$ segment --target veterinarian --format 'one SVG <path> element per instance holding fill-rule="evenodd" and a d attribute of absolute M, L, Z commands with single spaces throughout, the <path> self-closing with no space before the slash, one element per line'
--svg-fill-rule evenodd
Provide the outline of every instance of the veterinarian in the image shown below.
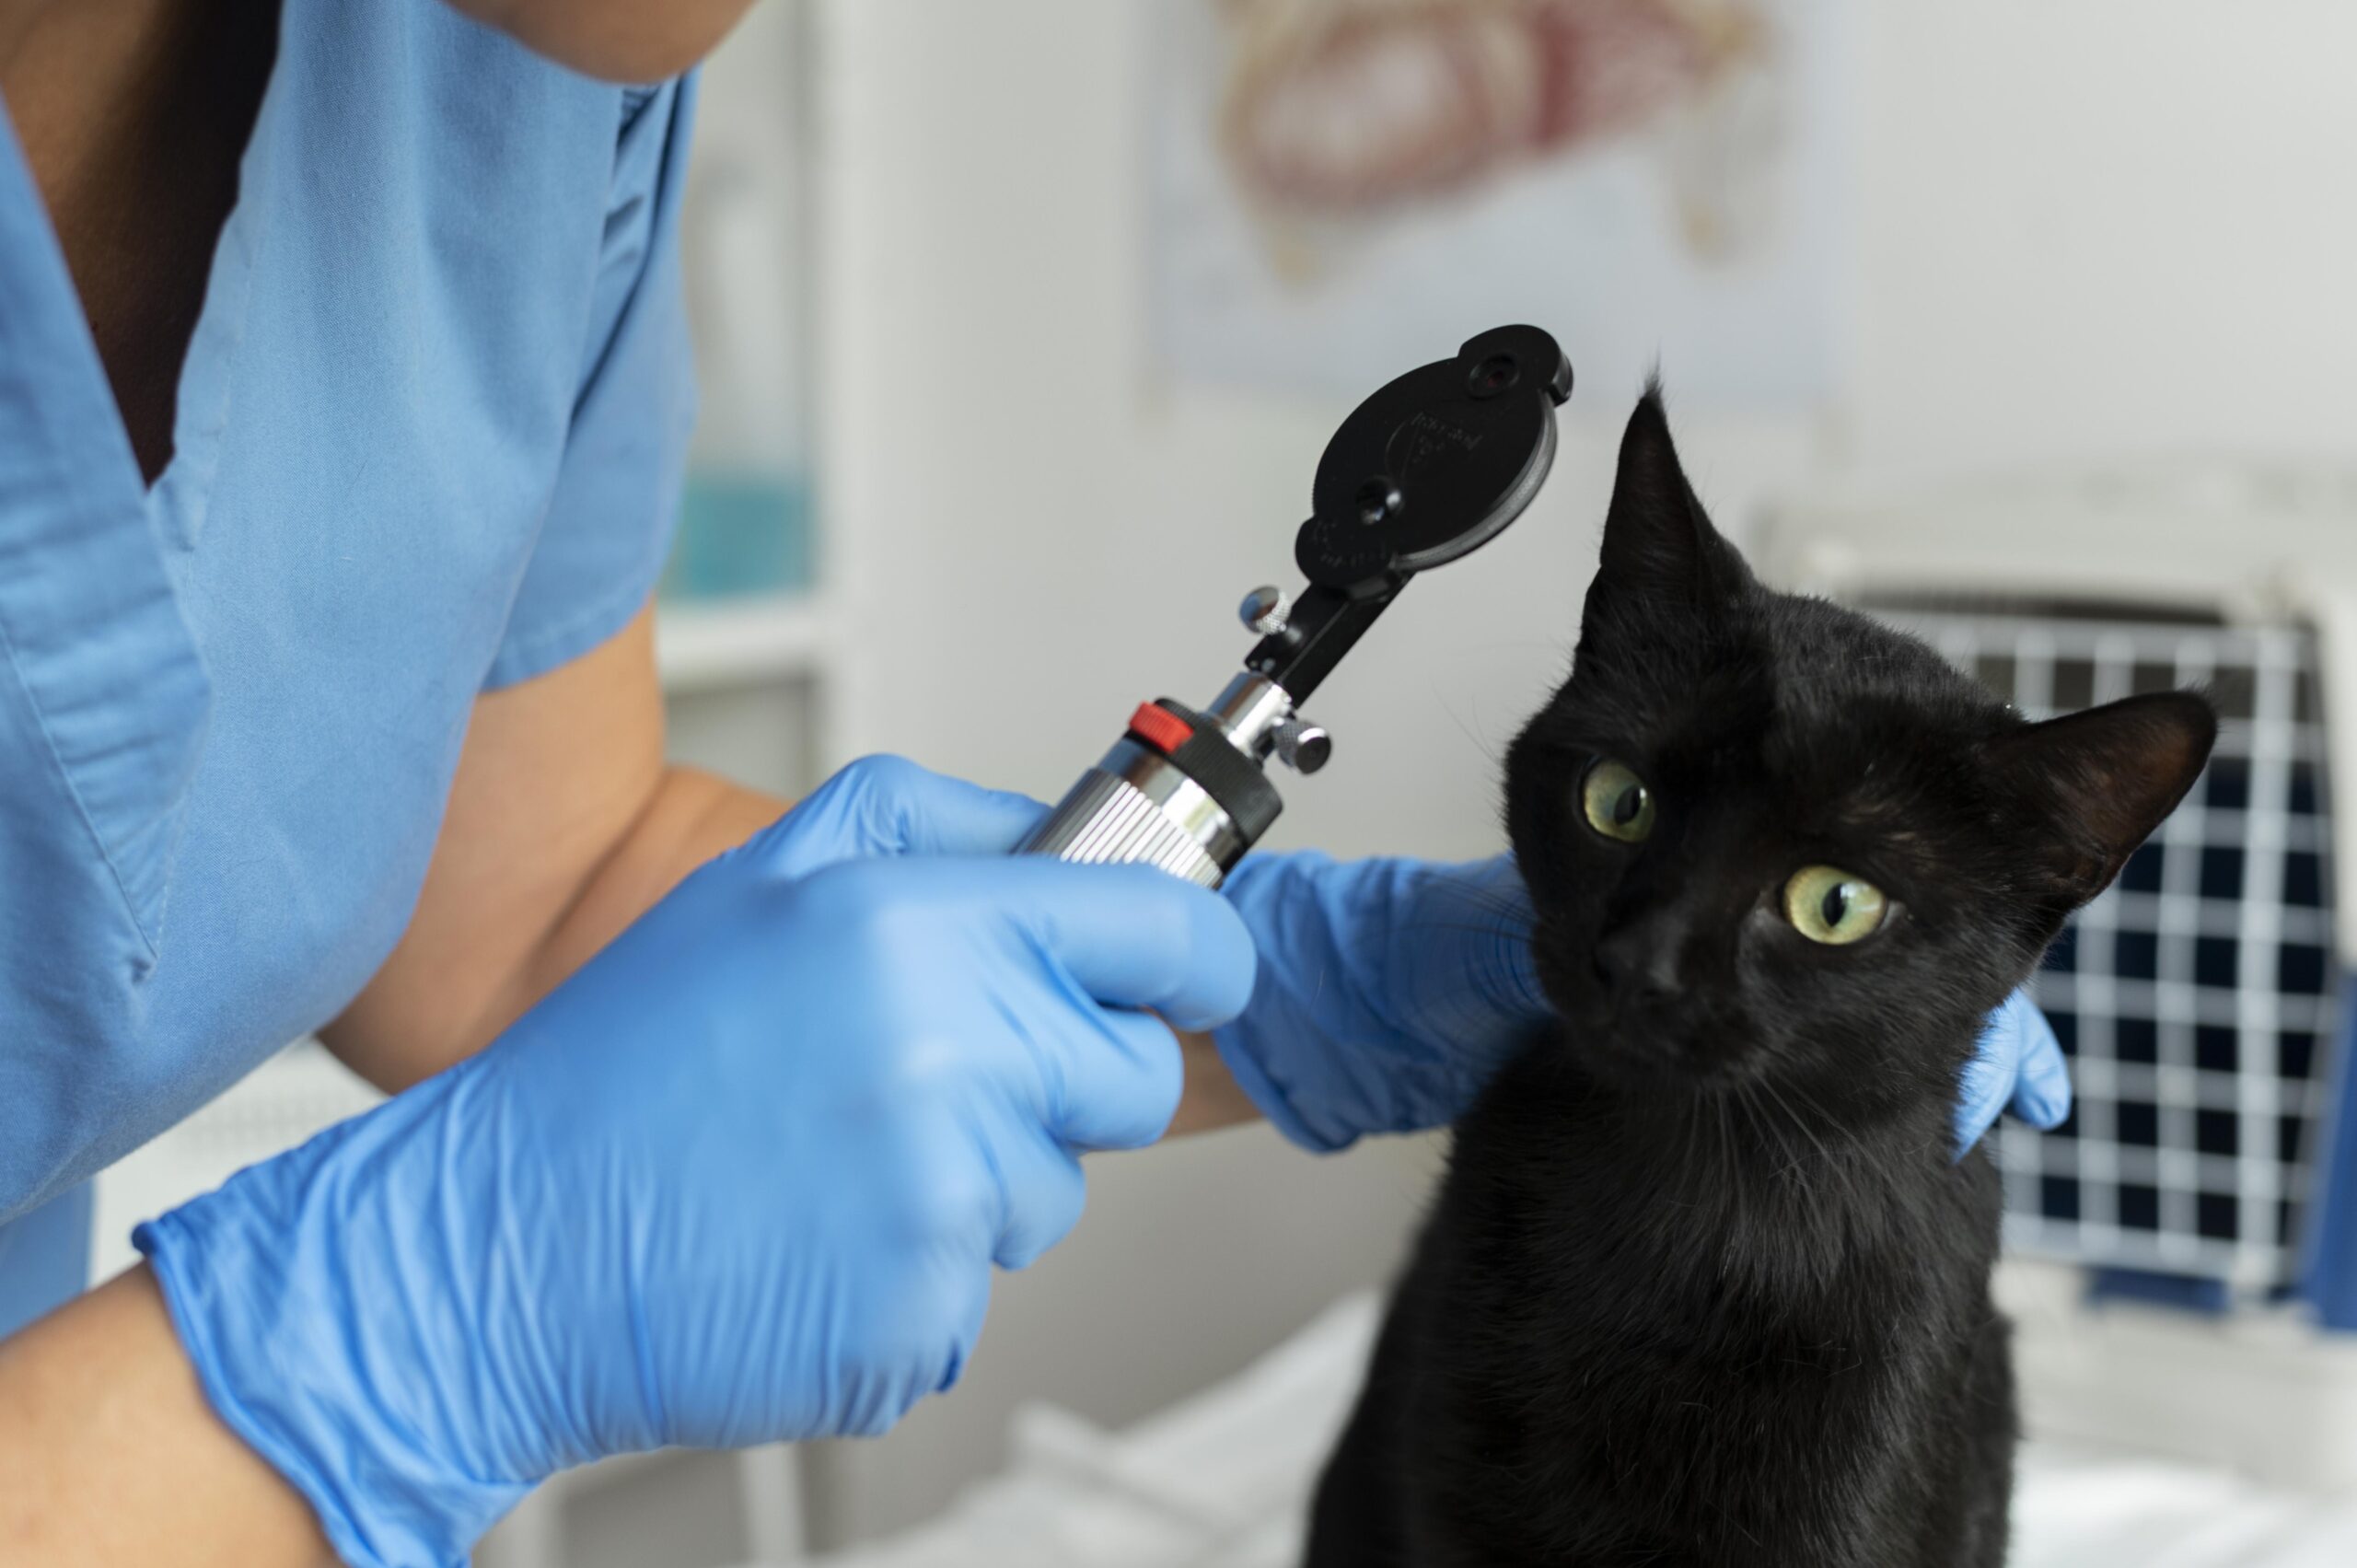
<path fill-rule="evenodd" d="M 1313 1149 L 1447 1120 L 1545 1009 L 1516 936 L 1528 917 L 1511 868 L 1264 857 L 1217 897 L 1154 872 L 1006 858 L 1039 807 L 888 761 L 853 765 L 796 807 L 666 763 L 646 602 L 664 553 L 692 406 L 677 225 L 694 61 L 747 0 L 0 0 L 0 1557 L 14 1568 L 58 1564 L 448 1564 L 540 1478 L 623 1450 L 878 1432 L 957 1376 L 979 1332 L 993 1266 L 1021 1267 L 1065 1234 L 1083 1202 L 1079 1155 L 1260 1111 Z M 310 1030 L 392 1099 L 138 1231 L 143 1267 L 82 1291 L 92 1175 Z M 2016 1009 L 2002 1016 L 1959 1117 L 1969 1139 L 2011 1095 L 2040 1120 L 2061 1109 L 2060 1058 Z"/>

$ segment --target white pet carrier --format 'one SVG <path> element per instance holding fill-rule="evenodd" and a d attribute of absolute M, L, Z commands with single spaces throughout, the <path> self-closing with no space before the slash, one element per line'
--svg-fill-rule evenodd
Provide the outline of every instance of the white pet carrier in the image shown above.
<path fill-rule="evenodd" d="M 2343 975 L 2357 972 L 2357 918 L 2335 923 L 2336 910 L 2357 910 L 2357 854 L 2335 854 L 2331 824 L 2357 819 L 2357 472 L 2187 466 L 1994 484 L 1909 499 L 1824 495 L 1776 508 L 1754 552 L 1770 580 L 1852 602 L 1915 632 L 2034 718 L 2147 691 L 2200 684 L 2222 709 L 2222 738 L 2202 780 L 2108 891 L 2077 917 L 2038 976 L 2036 992 L 2072 1055 L 2078 1109 L 2050 1134 L 2008 1123 L 1999 1134 L 2010 1254 L 2004 1286 L 2020 1325 L 2023 1388 L 2032 1424 L 2049 1434 L 2156 1446 L 2310 1485 L 2357 1483 L 2357 1115 L 2351 1115 Z"/>

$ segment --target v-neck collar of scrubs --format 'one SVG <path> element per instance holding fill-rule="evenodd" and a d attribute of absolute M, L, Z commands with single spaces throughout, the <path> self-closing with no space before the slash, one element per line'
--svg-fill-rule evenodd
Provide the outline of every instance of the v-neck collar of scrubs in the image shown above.
<path fill-rule="evenodd" d="M 273 145 L 279 72 L 274 59 L 239 157 L 236 194 L 212 246 L 199 313 L 176 373 L 170 456 L 152 484 L 138 477 L 141 494 L 166 543 L 182 549 L 192 548 L 200 532 L 219 454 L 259 251 L 268 234 L 270 210 L 251 198 Z M 67 271 L 64 299 L 53 306 L 83 327 L 82 377 L 95 377 L 125 450 L 130 448 L 120 409 L 89 332 L 86 309 Z M 57 238 L 9 123 L 0 140 L 0 161 L 15 165 L 9 174 L 34 192 L 28 221 L 44 231 L 48 249 L 58 250 Z M 13 294 L 21 277 L 0 272 Z M 0 122 L 7 120 L 6 99 L 0 97 Z"/>
<path fill-rule="evenodd" d="M 172 582 L 153 500 L 200 495 L 227 368 L 217 362 L 227 316 L 217 268 L 183 370 L 175 426 L 199 437 L 190 469 L 166 471 L 156 493 L 146 489 L 43 200 L 5 114 L 0 114 L 0 653 L 17 689 L 0 697 L 28 703 L 64 789 L 104 859 L 154 961 L 180 802 L 201 748 L 210 689 Z"/>
<path fill-rule="evenodd" d="M 280 95 L 278 64 L 274 61 L 238 161 L 238 193 L 215 241 L 199 316 L 187 345 L 176 385 L 171 456 L 145 496 L 166 541 L 181 549 L 194 548 L 201 531 L 226 424 L 238 356 L 243 343 L 257 257 L 269 234 L 271 208 L 252 199 L 273 149 Z"/>

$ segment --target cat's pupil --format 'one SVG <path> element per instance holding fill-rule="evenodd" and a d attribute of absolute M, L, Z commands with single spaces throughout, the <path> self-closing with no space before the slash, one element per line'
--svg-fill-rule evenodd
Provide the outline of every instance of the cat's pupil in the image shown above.
<path fill-rule="evenodd" d="M 1625 826 L 1634 821 L 1642 811 L 1644 804 L 1643 787 L 1631 784 L 1615 798 L 1611 813 L 1614 823 L 1620 826 Z"/>
<path fill-rule="evenodd" d="M 1836 883 L 1827 890 L 1821 901 L 1820 912 L 1826 925 L 1829 928 L 1840 927 L 1849 905 L 1849 884 Z"/>

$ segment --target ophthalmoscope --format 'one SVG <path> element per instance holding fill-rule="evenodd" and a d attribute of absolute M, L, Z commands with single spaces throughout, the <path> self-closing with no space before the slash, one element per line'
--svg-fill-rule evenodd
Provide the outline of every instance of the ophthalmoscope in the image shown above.
<path fill-rule="evenodd" d="M 1283 804 L 1264 766 L 1271 755 L 1301 773 L 1316 772 L 1329 758 L 1332 739 L 1298 710 L 1415 574 L 1460 558 L 1498 535 L 1526 509 L 1544 482 L 1557 447 L 1555 410 L 1571 393 L 1573 369 L 1550 335 L 1532 326 L 1504 326 L 1470 339 L 1453 358 L 1423 366 L 1393 380 L 1362 402 L 1329 439 L 1315 473 L 1311 514 L 1295 534 L 1295 561 L 1308 586 L 1295 596 L 1270 586 L 1254 589 L 1240 607 L 1244 625 L 1260 638 L 1225 690 L 1200 711 L 1166 697 L 1140 704 L 1121 737 L 1018 849 L 1082 863 L 1145 863 L 1213 889 L 1273 823 Z"/>

